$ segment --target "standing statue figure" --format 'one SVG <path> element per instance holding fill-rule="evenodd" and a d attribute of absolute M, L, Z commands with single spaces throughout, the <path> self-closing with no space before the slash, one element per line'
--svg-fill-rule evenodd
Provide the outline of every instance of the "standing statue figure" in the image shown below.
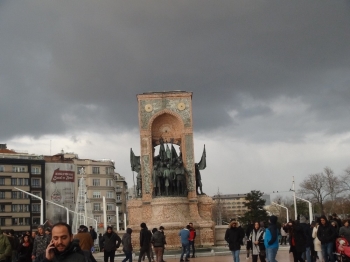
<path fill-rule="evenodd" d="M 170 167 L 168 163 L 167 165 L 164 169 L 163 174 L 164 181 L 165 191 L 166 196 L 170 195 L 169 194 L 170 177 Z"/>
<path fill-rule="evenodd" d="M 137 173 L 136 180 L 137 178 L 136 191 L 136 197 L 142 197 L 142 177 L 140 173 L 141 172 Z"/>
<path fill-rule="evenodd" d="M 185 174 L 186 172 L 184 167 L 182 163 L 182 161 L 180 161 L 176 163 L 175 174 L 176 180 L 177 194 L 178 196 L 182 195 L 186 195 L 187 190 L 186 185 L 186 179 Z"/>
<path fill-rule="evenodd" d="M 159 171 L 158 168 L 158 164 L 154 164 L 153 169 L 153 181 L 154 195 L 161 196 L 161 183 L 162 175 Z"/>
<path fill-rule="evenodd" d="M 201 159 L 199 163 L 195 163 L 195 168 L 196 186 L 196 191 L 198 195 L 202 195 L 204 194 L 202 190 L 202 186 L 200 170 L 204 170 L 206 167 L 206 155 L 205 144 L 204 147 L 203 153 Z M 199 191 L 200 189 L 200 193 Z"/>

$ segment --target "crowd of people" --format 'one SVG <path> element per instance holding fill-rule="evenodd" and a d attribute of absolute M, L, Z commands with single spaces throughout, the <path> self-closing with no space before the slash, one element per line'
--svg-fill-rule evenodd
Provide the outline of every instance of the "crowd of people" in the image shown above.
<path fill-rule="evenodd" d="M 232 254 L 234 262 L 240 262 L 240 253 L 241 247 L 244 243 L 244 239 L 246 239 L 247 259 L 249 259 L 250 250 L 252 253 L 252 258 L 253 262 L 257 262 L 258 258 L 259 258 L 261 262 L 265 262 L 267 260 L 270 262 L 277 262 L 276 257 L 279 245 L 279 230 L 277 226 L 277 216 L 270 216 L 269 221 L 269 225 L 265 229 L 264 222 L 256 221 L 248 225 L 246 231 L 243 229 L 238 221 L 234 220 L 231 221 L 225 233 L 225 239 L 228 244 L 230 250 Z"/>
<path fill-rule="evenodd" d="M 239 258 L 241 247 L 246 239 L 246 252 L 248 260 L 251 251 L 253 262 L 257 262 L 259 257 L 261 262 L 276 262 L 276 255 L 280 244 L 281 245 L 289 246 L 289 253 L 292 253 L 294 262 L 334 262 L 339 260 L 339 253 L 336 252 L 337 241 L 341 238 L 343 243 L 350 244 L 350 221 L 348 219 L 341 221 L 336 213 L 328 217 L 322 216 L 310 223 L 305 216 L 299 216 L 297 220 L 291 220 L 277 227 L 277 216 L 269 216 L 269 225 L 265 228 L 264 222 L 258 221 L 249 224 L 245 231 L 240 225 L 238 221 L 232 220 L 225 234 L 225 238 L 232 253 L 234 262 L 240 262 Z"/>

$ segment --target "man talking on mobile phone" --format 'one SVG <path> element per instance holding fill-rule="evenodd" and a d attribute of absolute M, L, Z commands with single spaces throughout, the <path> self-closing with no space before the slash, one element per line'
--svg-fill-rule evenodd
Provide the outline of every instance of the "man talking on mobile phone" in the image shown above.
<path fill-rule="evenodd" d="M 52 261 L 53 262 L 87 262 L 83 253 L 79 246 L 79 241 L 73 241 L 73 236 L 71 226 L 65 223 L 58 223 L 53 225 L 51 233 L 52 233 L 52 239 L 46 249 L 45 254 L 44 262 Z"/>

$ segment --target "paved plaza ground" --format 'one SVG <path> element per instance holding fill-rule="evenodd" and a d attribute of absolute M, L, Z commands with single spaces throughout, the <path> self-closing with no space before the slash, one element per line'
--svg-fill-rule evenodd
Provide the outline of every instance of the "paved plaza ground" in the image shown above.
<path fill-rule="evenodd" d="M 218 253 L 214 253 L 216 254 L 214 255 L 210 253 L 198 254 L 199 256 L 195 258 L 190 258 L 190 262 L 233 262 L 233 258 L 231 254 L 228 252 L 222 252 Z M 277 254 L 276 260 L 279 262 L 288 262 L 293 261 L 293 257 L 289 254 L 288 249 L 289 251 L 289 247 L 281 247 Z M 163 257 L 166 262 L 179 262 L 180 260 L 180 256 L 181 252 L 179 252 L 179 254 L 167 256 Z M 250 259 L 246 259 L 246 255 L 245 250 L 242 250 L 240 256 L 240 262 L 250 262 L 252 261 L 251 257 Z M 96 259 L 98 262 L 102 262 L 103 260 L 103 253 L 101 252 L 99 253 L 95 253 L 94 255 Z M 125 258 L 119 255 L 115 257 L 115 261 L 120 261 Z M 132 261 L 137 261 L 139 257 L 135 257 Z M 148 262 L 147 257 L 144 261 Z"/>

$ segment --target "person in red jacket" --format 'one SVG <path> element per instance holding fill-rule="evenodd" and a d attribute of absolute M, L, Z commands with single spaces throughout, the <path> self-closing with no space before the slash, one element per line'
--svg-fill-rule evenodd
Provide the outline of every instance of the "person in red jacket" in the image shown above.
<path fill-rule="evenodd" d="M 191 222 L 189 223 L 190 229 L 189 228 L 190 234 L 189 240 L 190 246 L 190 252 L 192 248 L 192 258 L 196 257 L 195 256 L 195 250 L 194 243 L 196 235 L 196 231 L 194 227 L 193 228 L 193 223 Z"/>

